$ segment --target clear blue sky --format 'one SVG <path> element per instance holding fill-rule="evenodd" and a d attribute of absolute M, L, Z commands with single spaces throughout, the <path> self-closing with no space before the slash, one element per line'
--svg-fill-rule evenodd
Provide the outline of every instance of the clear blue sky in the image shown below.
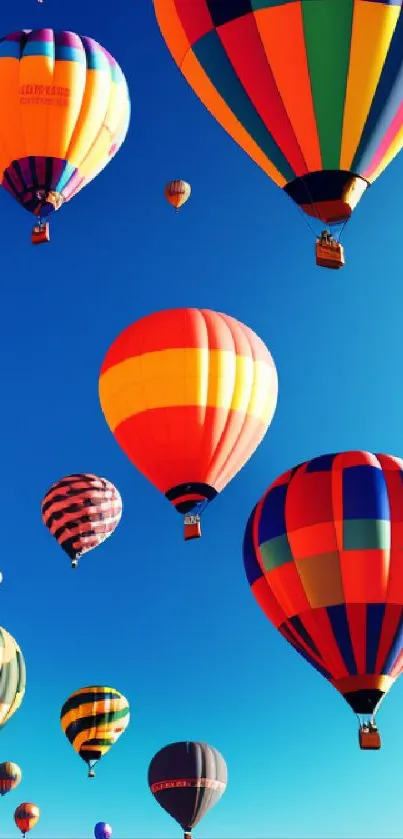
<path fill-rule="evenodd" d="M 112 824 L 115 839 L 180 839 L 180 829 L 156 803 L 147 788 L 147 765 L 157 749 L 174 740 L 203 739 L 222 751 L 229 768 L 229 784 L 223 799 L 195 830 L 195 839 L 390 839 L 402 836 L 401 779 L 403 682 L 393 687 L 378 716 L 384 745 L 380 753 L 359 752 L 355 717 L 338 694 L 285 643 L 257 607 L 244 575 L 241 544 L 250 508 L 280 472 L 318 454 L 356 447 L 403 456 L 402 341 L 402 158 L 366 194 L 345 234 L 347 265 L 340 273 L 315 268 L 312 235 L 293 205 L 224 133 L 194 95 L 172 61 L 156 25 L 151 0 L 45 0 L 2 3 L 2 32 L 46 26 L 68 29 L 97 38 L 120 62 L 131 90 L 132 120 L 127 140 L 110 167 L 52 219 L 52 245 L 34 249 L 30 243 L 31 218 L 6 194 L 1 195 L 1 470 L 1 624 L 19 640 L 27 663 L 27 691 L 22 707 L 0 735 L 1 758 L 21 764 L 23 783 L 0 803 L 0 838 L 18 836 L 12 813 L 21 800 L 33 801 L 41 807 L 41 820 L 31 835 L 34 839 L 87 839 L 99 819 Z M 106 349 L 119 332 L 132 321 L 156 309 L 191 305 L 225 311 L 250 325 L 270 347 L 279 373 L 279 403 L 273 423 L 252 461 L 205 513 L 203 540 L 185 545 L 180 517 L 131 465 L 110 435 L 98 403 L 98 372 Z M 77 573 L 41 523 L 41 498 L 53 480 L 76 471 L 96 472 L 115 482 L 124 499 L 123 521 L 109 541 L 83 559 Z M 94 782 L 60 730 L 59 710 L 73 690 L 93 683 L 110 684 L 126 694 L 133 710 L 129 729 L 100 764 Z M 165 202 L 162 188 L 170 178 L 184 178 L 192 183 L 192 198 L 177 217 Z M 304 728 L 295 729 L 295 717 L 303 718 Z"/>

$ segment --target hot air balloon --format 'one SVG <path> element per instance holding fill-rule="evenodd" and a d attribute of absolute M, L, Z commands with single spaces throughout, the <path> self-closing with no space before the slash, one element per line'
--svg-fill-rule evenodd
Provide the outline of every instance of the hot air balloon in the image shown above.
<path fill-rule="evenodd" d="M 18 786 L 22 778 L 22 773 L 20 768 L 16 763 L 10 762 L 4 762 L 0 764 L 0 795 L 3 796 Z"/>
<path fill-rule="evenodd" d="M 128 700 L 115 688 L 99 686 L 89 686 L 75 691 L 66 701 L 62 707 L 60 717 L 62 729 L 72 746 L 89 768 L 88 778 L 95 777 L 94 766 L 109 750 L 129 725 L 130 711 Z"/>
<path fill-rule="evenodd" d="M 109 839 L 112 835 L 112 830 L 111 826 L 107 823 L 104 822 L 100 822 L 95 825 L 94 831 L 94 835 L 95 839 Z"/>
<path fill-rule="evenodd" d="M 186 203 L 190 196 L 191 192 L 191 187 L 187 182 L 180 180 L 174 180 L 165 185 L 165 196 L 167 200 L 175 209 L 177 211 Z"/>
<path fill-rule="evenodd" d="M 185 539 L 200 537 L 200 514 L 249 459 L 263 438 L 275 412 L 278 386 L 276 368 L 268 349 L 253 331 L 232 317 L 206 309 L 184 308 L 156 312 L 137 321 L 121 333 L 107 352 L 101 369 L 99 388 L 100 401 L 105 418 L 117 441 L 133 463 L 185 518 Z"/>
<path fill-rule="evenodd" d="M 308 215 L 327 225 L 346 223 L 363 194 L 401 149 L 403 142 L 403 16 L 400 2 L 316 0 L 312 2 L 285 2 L 281 0 L 191 0 L 154 0 L 157 21 L 169 50 L 189 84 L 207 108 L 230 135 L 280 188 Z M 332 267 L 342 267 L 343 251 L 333 236 L 329 241 L 317 239 L 317 262 Z"/>
<path fill-rule="evenodd" d="M 23 837 L 38 823 L 40 816 L 40 810 L 38 806 L 29 802 L 24 802 L 17 807 L 14 814 L 14 819 L 17 826 L 20 830 Z"/>
<path fill-rule="evenodd" d="M 0 627 L 0 727 L 4 726 L 18 709 L 22 702 L 25 693 L 26 679 L 26 675 L 25 662 L 20 648 L 15 640 L 4 628 Z"/>
<path fill-rule="evenodd" d="M 104 169 L 125 140 L 130 118 L 130 101 L 127 85 L 121 69 L 113 57 L 93 39 L 70 32 L 41 29 L 14 32 L 0 39 L 0 170 L 3 187 L 27 210 L 38 218 L 32 236 L 33 244 L 49 241 L 49 224 L 42 221 L 75 195 Z"/>
<path fill-rule="evenodd" d="M 78 473 L 61 479 L 50 487 L 42 502 L 42 518 L 45 525 L 71 560 L 72 567 L 76 568 L 80 557 L 106 540 L 114 531 L 120 520 L 122 512 L 122 499 L 116 487 L 106 479 L 92 474 Z"/>
<path fill-rule="evenodd" d="M 338 690 L 358 717 L 360 725 L 359 736 L 361 748 L 379 748 L 381 742 L 374 717 L 381 702 L 403 669 L 403 565 L 401 560 L 403 545 L 403 459 L 359 450 L 317 457 L 290 470 L 274 481 L 252 512 L 247 525 L 244 541 L 244 561 L 247 577 L 257 601 L 271 622 L 305 659 Z"/>
<path fill-rule="evenodd" d="M 148 781 L 150 789 L 157 801 L 178 823 L 184 831 L 185 839 L 191 839 L 191 831 L 219 800 L 225 791 L 227 783 L 227 767 L 223 756 L 214 748 L 205 743 L 195 742 L 178 742 L 165 746 L 153 758 L 148 769 Z"/>

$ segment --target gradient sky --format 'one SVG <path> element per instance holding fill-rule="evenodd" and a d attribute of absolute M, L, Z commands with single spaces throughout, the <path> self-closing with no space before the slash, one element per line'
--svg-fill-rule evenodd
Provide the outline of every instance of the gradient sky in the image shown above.
<path fill-rule="evenodd" d="M 159 33 L 150 0 L 58 0 L 2 2 L 2 32 L 46 26 L 68 29 L 97 38 L 122 64 L 132 95 L 132 122 L 126 142 L 110 166 L 52 220 L 52 245 L 34 249 L 30 243 L 31 218 L 5 193 L 0 196 L 1 282 L 1 552 L 0 623 L 18 639 L 27 663 L 27 689 L 23 706 L 0 734 L 1 758 L 21 764 L 24 781 L 0 803 L 0 839 L 19 836 L 12 815 L 20 801 L 33 801 L 41 807 L 41 820 L 31 835 L 35 839 L 90 839 L 96 820 L 110 821 L 116 839 L 180 839 L 181 830 L 154 801 L 147 786 L 147 765 L 157 749 L 174 740 L 205 740 L 220 750 L 228 763 L 229 783 L 221 802 L 195 830 L 195 839 L 392 839 L 402 836 L 401 779 L 403 682 L 394 686 L 378 717 L 384 746 L 379 753 L 359 752 L 355 717 L 339 695 L 275 632 L 253 599 L 244 573 L 241 547 L 245 522 L 255 502 L 278 473 L 321 453 L 360 448 L 403 456 L 402 341 L 401 311 L 403 299 L 401 182 L 403 157 L 394 163 L 362 200 L 345 234 L 347 265 L 340 273 L 315 268 L 313 236 L 294 205 L 243 153 L 208 114 L 176 68 Z M 251 326 L 270 347 L 279 373 L 279 403 L 273 423 L 252 461 L 205 513 L 202 541 L 184 544 L 181 519 L 162 496 L 133 468 L 110 434 L 98 403 L 98 372 L 109 343 L 131 322 L 155 309 L 192 305 L 224 311 Z M 95 472 L 115 482 L 124 499 L 122 522 L 110 540 L 83 559 L 77 573 L 41 523 L 40 499 L 53 481 L 75 471 Z M 128 697 L 133 712 L 129 729 L 99 765 L 95 782 L 86 779 L 86 768 L 63 735 L 59 721 L 60 706 L 73 690 L 96 683 L 114 686 Z M 164 183 L 173 178 L 189 179 L 194 193 L 177 217 L 163 199 Z"/>

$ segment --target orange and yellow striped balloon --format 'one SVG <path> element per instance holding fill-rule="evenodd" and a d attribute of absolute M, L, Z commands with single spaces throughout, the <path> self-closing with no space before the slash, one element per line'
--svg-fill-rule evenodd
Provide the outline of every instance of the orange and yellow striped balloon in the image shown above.
<path fill-rule="evenodd" d="M 227 315 L 204 309 L 184 308 L 156 312 L 129 326 L 114 342 L 107 353 L 101 369 L 99 388 L 100 402 L 107 422 L 117 441 L 137 468 L 166 496 L 181 514 L 199 513 L 226 485 L 247 461 L 263 438 L 275 412 L 278 386 L 276 367 L 268 349 L 254 332 L 242 323 Z"/>
<path fill-rule="evenodd" d="M 165 190 L 165 196 L 168 202 L 177 210 L 187 202 L 191 194 L 191 185 L 182 180 L 173 180 L 166 185 Z"/>
<path fill-rule="evenodd" d="M 116 60 L 93 39 L 70 32 L 41 29 L 14 32 L 0 39 L 0 176 L 2 185 L 24 208 L 40 217 L 46 217 L 75 195 L 107 165 L 123 143 L 130 122 L 130 101 L 126 80 Z"/>

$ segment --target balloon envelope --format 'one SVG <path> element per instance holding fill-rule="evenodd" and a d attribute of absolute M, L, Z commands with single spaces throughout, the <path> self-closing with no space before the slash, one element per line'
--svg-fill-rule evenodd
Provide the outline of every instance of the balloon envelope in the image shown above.
<path fill-rule="evenodd" d="M 24 658 L 20 648 L 15 640 L 4 628 L 0 627 L 0 727 L 6 724 L 21 705 L 25 693 L 26 681 L 26 671 Z"/>
<path fill-rule="evenodd" d="M 17 787 L 22 778 L 22 773 L 20 768 L 16 763 L 10 762 L 4 762 L 0 764 L 0 795 L 3 796 L 13 789 Z"/>
<path fill-rule="evenodd" d="M 306 212 L 328 223 L 346 220 L 369 184 L 374 181 L 403 146 L 403 14 L 400 2 L 316 0 L 312 2 L 287 2 L 277 0 L 154 0 L 155 11 L 162 34 L 174 59 L 189 83 L 204 104 L 231 136 L 269 176 L 279 186 Z"/>
<path fill-rule="evenodd" d="M 338 690 L 357 714 L 373 714 L 381 701 L 403 669 L 403 513 L 403 459 L 359 450 L 317 457 L 286 472 L 271 485 L 249 517 L 244 540 L 244 561 L 246 573 L 255 598 L 271 622 L 302 656 Z"/>
<path fill-rule="evenodd" d="M 112 835 L 112 830 L 111 826 L 107 823 L 103 822 L 100 822 L 95 825 L 94 832 L 95 839 L 109 839 Z"/>
<path fill-rule="evenodd" d="M 168 183 L 165 188 L 165 196 L 167 200 L 175 209 L 179 209 L 189 199 L 191 192 L 191 187 L 187 182 L 180 180 L 175 180 Z"/>
<path fill-rule="evenodd" d="M 24 802 L 17 807 L 14 814 L 14 819 L 17 826 L 20 829 L 23 836 L 33 828 L 38 823 L 40 816 L 40 810 L 38 806 L 30 802 Z"/>
<path fill-rule="evenodd" d="M 181 826 L 186 831 L 191 830 L 219 800 L 226 789 L 227 781 L 227 768 L 224 758 L 217 750 L 205 743 L 195 742 L 178 742 L 166 746 L 153 757 L 148 770 L 148 781 L 151 791 L 158 802 Z"/>
<path fill-rule="evenodd" d="M 232 317 L 206 309 L 183 308 L 156 312 L 134 323 L 121 333 L 107 352 L 100 372 L 99 393 L 101 405 L 106 420 L 117 441 L 137 468 L 162 492 L 180 513 L 198 512 L 216 496 L 244 465 L 262 440 L 275 412 L 278 386 L 275 364 L 266 346 L 252 330 Z"/>
<path fill-rule="evenodd" d="M 77 473 L 61 479 L 51 486 L 42 501 L 42 518 L 45 525 L 71 559 L 74 567 L 77 563 L 78 558 L 99 545 L 112 534 L 120 520 L 122 512 L 122 499 L 116 487 L 106 479 L 91 474 Z"/>
<path fill-rule="evenodd" d="M 89 778 L 94 776 L 93 767 L 119 738 L 128 726 L 130 718 L 130 710 L 128 701 L 120 692 L 113 688 L 101 686 L 88 686 L 74 692 L 66 701 L 61 709 L 60 720 L 63 731 L 74 749 L 89 767 Z"/>
<path fill-rule="evenodd" d="M 0 40 L 0 174 L 2 185 L 24 208 L 38 216 L 45 217 L 72 198 L 106 166 L 124 141 L 130 120 L 130 101 L 126 82 L 118 63 L 103 47 L 91 38 L 68 31 L 54 31 L 50 29 L 15 31 Z"/>

